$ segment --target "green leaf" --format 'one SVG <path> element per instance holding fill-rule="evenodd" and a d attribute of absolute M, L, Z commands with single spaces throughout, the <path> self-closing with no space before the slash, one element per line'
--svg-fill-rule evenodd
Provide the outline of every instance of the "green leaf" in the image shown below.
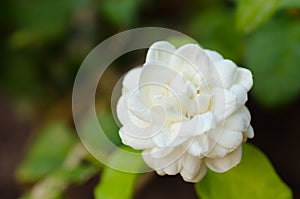
<path fill-rule="evenodd" d="M 99 123 L 102 129 L 105 134 L 109 139 L 111 141 L 117 146 L 121 145 L 121 139 L 118 132 L 119 130 L 119 128 L 116 123 L 113 116 L 110 112 L 106 111 L 100 115 L 98 119 L 99 121 Z"/>
<path fill-rule="evenodd" d="M 298 0 L 282 0 L 281 3 L 281 7 L 284 8 L 300 8 L 300 1 Z"/>
<path fill-rule="evenodd" d="M 280 6 L 281 0 L 239 0 L 238 2 L 236 14 L 236 24 L 238 31 L 242 31 L 247 33 L 252 31 L 263 24 L 268 21 L 277 10 Z"/>
<path fill-rule="evenodd" d="M 141 2 L 140 0 L 112 0 L 108 1 L 101 1 L 100 6 L 100 11 L 103 12 L 104 16 L 112 23 L 120 27 L 129 27 L 133 25 L 137 22 L 138 16 L 137 17 L 138 8 Z"/>
<path fill-rule="evenodd" d="M 264 154 L 257 148 L 250 144 L 244 144 L 243 149 L 243 157 L 242 161 L 238 166 L 227 172 L 220 174 L 209 171 L 203 180 L 196 184 L 195 187 L 197 194 L 203 199 L 251 199 L 290 199 L 292 198 L 292 192 L 281 180 L 276 173 L 272 165 Z"/>
<path fill-rule="evenodd" d="M 98 199 L 131 199 L 133 196 L 135 185 L 138 175 L 137 173 L 128 173 L 120 171 L 107 167 L 105 167 L 102 174 L 100 183 L 97 186 L 95 190 L 95 198 Z M 135 168 L 139 168 L 143 163 L 142 159 L 135 159 L 129 158 L 122 153 L 118 151 L 113 154 L 111 160 L 114 164 L 118 163 L 120 167 L 121 166 Z M 131 150 L 133 149 L 128 149 Z"/>
<path fill-rule="evenodd" d="M 300 21 L 289 18 L 279 18 L 273 20 L 264 27 L 249 38 L 249 42 L 245 52 L 245 57 L 246 65 L 252 70 L 254 78 L 254 85 L 253 89 L 254 95 L 262 104 L 268 107 L 276 107 L 281 106 L 289 102 L 299 96 L 300 90 L 300 69 L 299 65 L 300 49 Z"/>
<path fill-rule="evenodd" d="M 30 147 L 28 152 L 25 158 L 17 170 L 17 177 L 19 181 L 26 182 L 32 182 L 40 179 L 44 177 L 61 166 L 64 160 L 75 141 L 68 126 L 62 122 L 58 121 L 53 122 L 49 123 L 40 130 L 34 142 Z"/>
<path fill-rule="evenodd" d="M 77 6 L 82 4 L 80 0 L 63 0 L 65 1 L 57 0 L 45 0 L 41 1 L 37 0 L 32 0 L 24 1 L 25 0 L 17 2 L 19 4 L 15 4 L 14 13 L 16 21 L 20 28 L 19 30 L 12 34 L 11 41 L 12 46 L 18 48 L 36 44 L 37 43 L 44 41 L 48 39 L 56 39 L 62 36 L 67 29 L 69 20 L 71 16 L 72 12 Z"/>
<path fill-rule="evenodd" d="M 205 48 L 212 49 L 222 54 L 226 58 L 231 59 L 237 61 L 239 57 L 239 53 L 241 52 L 239 45 L 239 42 L 241 38 L 236 32 L 234 28 L 234 18 L 232 10 L 221 6 L 217 7 L 214 5 L 213 7 L 205 9 L 197 15 L 193 17 L 189 26 L 189 31 L 192 37 L 199 42 L 199 44 Z"/>

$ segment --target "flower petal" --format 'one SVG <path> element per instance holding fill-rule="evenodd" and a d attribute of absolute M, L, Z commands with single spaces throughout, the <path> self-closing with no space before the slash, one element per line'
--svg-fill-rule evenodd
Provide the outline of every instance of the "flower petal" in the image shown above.
<path fill-rule="evenodd" d="M 164 41 L 160 41 L 151 45 L 147 53 L 146 59 L 146 63 L 156 62 L 160 62 L 164 64 L 168 64 L 172 55 L 176 49 L 173 45 L 168 42 Z"/>
<path fill-rule="evenodd" d="M 204 134 L 200 136 L 197 136 L 192 140 L 190 142 L 186 142 L 186 144 L 185 145 L 188 150 L 189 153 L 194 156 L 202 157 L 207 153 L 209 152 L 210 146 L 210 141 L 207 135 L 205 134 Z"/>
<path fill-rule="evenodd" d="M 229 170 L 235 166 L 240 163 L 242 155 L 242 147 L 240 146 L 239 148 L 225 156 L 226 157 L 215 159 L 217 158 L 207 158 L 205 159 L 205 163 L 209 169 L 219 173 L 225 172 Z"/>
<path fill-rule="evenodd" d="M 126 74 L 124 77 L 123 83 L 121 84 L 123 84 L 122 93 L 125 93 L 129 91 L 129 90 L 134 88 L 138 88 L 139 77 L 140 77 L 141 72 L 142 68 L 141 67 L 137 67 L 137 68 L 132 69 L 127 73 Z"/>
<path fill-rule="evenodd" d="M 195 157 L 187 153 L 181 158 L 183 158 L 182 165 L 183 163 L 182 169 L 180 172 L 181 175 L 185 181 L 190 182 L 194 182 L 200 178 L 205 174 L 205 169 L 201 171 L 201 167 L 205 167 L 205 166 L 202 162 L 202 161 L 199 157 Z"/>
<path fill-rule="evenodd" d="M 155 148 L 151 149 L 151 157 L 156 158 L 162 158 L 164 157 L 173 151 L 174 148 L 172 147 L 167 148 L 163 148 L 153 147 Z"/>
<path fill-rule="evenodd" d="M 135 149 L 138 150 L 142 150 L 155 147 L 155 145 L 151 139 L 141 138 L 136 137 L 132 136 L 126 132 L 123 131 L 123 127 L 119 130 L 119 134 L 121 138 L 123 144 L 130 146 Z"/>
<path fill-rule="evenodd" d="M 238 67 L 237 72 L 236 70 L 235 82 L 242 85 L 246 90 L 247 91 L 249 91 L 251 88 L 253 84 L 253 80 L 251 71 L 245 68 Z"/>
<path fill-rule="evenodd" d="M 231 92 L 225 89 L 217 88 L 216 88 L 212 90 L 212 110 L 217 121 L 220 121 L 225 119 L 235 111 L 235 110 L 239 108 L 239 104 L 237 104 L 237 97 Z"/>
<path fill-rule="evenodd" d="M 230 93 L 231 91 L 236 97 L 236 102 L 238 106 L 241 106 L 245 104 L 248 99 L 247 92 L 247 90 L 242 86 L 238 84 L 233 85 L 230 89 Z"/>
<path fill-rule="evenodd" d="M 209 77 L 213 74 L 213 70 L 215 70 L 214 65 L 205 52 L 199 45 L 195 44 L 186 44 L 175 51 L 170 61 L 170 67 L 171 67 L 180 73 L 184 73 L 183 72 L 192 74 L 193 73 L 198 73 L 201 75 L 200 76 L 208 78 Z"/>
<path fill-rule="evenodd" d="M 172 131 L 177 131 L 179 136 L 184 137 L 191 137 L 200 135 L 204 133 L 213 128 L 215 128 L 215 124 L 213 115 L 211 112 L 207 112 L 207 113 L 197 115 L 190 120 L 173 124 L 171 127 L 171 128 L 175 129 Z"/>
<path fill-rule="evenodd" d="M 217 52 L 212 50 L 206 49 L 205 48 L 205 53 L 208 55 L 211 60 L 213 60 L 214 63 L 215 61 L 215 63 L 224 59 L 222 55 L 221 55 Z"/>
<path fill-rule="evenodd" d="M 250 124 L 247 130 L 247 131 L 244 132 L 245 136 L 249 138 L 253 138 L 254 136 L 254 131 L 252 126 Z"/>
<path fill-rule="evenodd" d="M 125 100 L 126 98 L 123 94 L 119 99 L 117 105 L 117 116 L 119 120 L 122 125 L 126 124 L 129 118 L 128 113 L 128 108 L 127 108 Z"/>
<path fill-rule="evenodd" d="M 227 89 L 228 88 L 231 86 L 234 78 L 235 72 L 237 68 L 236 64 L 230 60 L 226 59 L 224 59 L 215 63 L 216 68 L 218 72 L 218 79 L 219 77 L 222 83 L 222 87 Z"/>
<path fill-rule="evenodd" d="M 159 174 L 163 174 L 165 173 L 170 175 L 174 175 L 178 173 L 181 170 L 182 166 L 181 156 L 183 155 L 183 152 L 182 152 L 180 147 L 176 148 L 173 148 L 175 149 L 162 158 L 154 158 L 151 154 L 151 150 L 146 150 L 142 152 L 142 156 L 144 160 L 147 164 L 149 166 L 157 171 L 160 171 Z"/>
<path fill-rule="evenodd" d="M 250 114 L 248 110 L 244 105 L 242 108 L 237 111 L 225 120 L 224 127 L 224 129 L 232 130 L 242 132 L 247 131 L 249 127 L 251 118 Z"/>
<path fill-rule="evenodd" d="M 211 130 L 208 134 L 208 135 L 213 141 L 215 143 L 229 150 L 230 151 L 237 148 L 242 142 L 243 140 L 243 136 L 241 132 L 230 130 L 218 128 L 217 129 Z"/>

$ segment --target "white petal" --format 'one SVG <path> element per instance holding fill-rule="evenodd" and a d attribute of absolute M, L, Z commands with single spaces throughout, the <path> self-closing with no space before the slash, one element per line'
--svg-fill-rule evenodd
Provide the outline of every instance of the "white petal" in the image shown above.
<path fill-rule="evenodd" d="M 188 151 L 191 155 L 201 157 L 205 155 L 205 154 L 209 152 L 210 146 L 210 141 L 207 135 L 205 133 L 204 135 L 198 136 L 197 136 L 192 140 L 191 141 L 186 143 L 185 145 L 188 150 Z"/>
<path fill-rule="evenodd" d="M 211 112 L 207 112 L 207 113 L 197 115 L 191 120 L 186 121 L 173 124 L 172 127 L 175 130 L 173 131 L 177 131 L 179 136 L 184 137 L 190 137 L 200 135 L 211 129 L 215 127 L 215 124 L 213 115 Z"/>
<path fill-rule="evenodd" d="M 205 48 L 205 52 L 209 57 L 209 58 L 215 62 L 216 62 L 220 61 L 224 59 L 218 52 L 206 49 Z"/>
<path fill-rule="evenodd" d="M 196 107 L 197 113 L 203 113 L 207 111 L 209 107 L 211 100 L 211 95 L 203 93 L 199 94 L 201 95 L 195 95 L 195 97 L 197 108 Z"/>
<path fill-rule="evenodd" d="M 134 116 L 127 120 L 123 127 L 121 129 L 120 133 L 127 137 L 132 138 L 136 140 L 141 143 L 142 145 L 144 140 L 151 139 L 158 134 L 165 125 L 165 121 L 163 119 L 163 114 L 160 113 L 159 110 L 160 107 L 153 107 L 150 112 L 151 122 L 146 125 L 142 125 L 140 120 Z"/>
<path fill-rule="evenodd" d="M 144 64 L 140 75 L 139 84 L 141 86 L 145 84 L 149 84 L 153 83 L 158 84 L 169 84 L 173 78 L 174 79 L 179 74 L 178 72 L 171 68 L 166 65 L 164 65 L 160 63 L 148 63 Z"/>
<path fill-rule="evenodd" d="M 174 148 L 173 147 L 165 148 L 160 148 L 156 147 L 152 149 L 151 150 L 151 157 L 156 158 L 162 158 L 164 157 L 173 151 Z"/>
<path fill-rule="evenodd" d="M 239 104 L 237 104 L 237 97 L 231 92 L 225 89 L 217 88 L 216 88 L 212 90 L 212 110 L 214 114 L 214 115 L 218 121 L 224 120 L 226 118 L 239 108 Z"/>
<path fill-rule="evenodd" d="M 129 71 L 125 76 L 122 85 L 123 83 L 123 87 L 122 92 L 124 93 L 129 92 L 127 91 L 134 88 L 138 88 L 138 84 L 140 75 L 142 68 L 140 67 L 136 68 L 135 68 Z"/>
<path fill-rule="evenodd" d="M 119 120 L 122 125 L 126 124 L 129 119 L 128 112 L 128 108 L 126 106 L 125 99 L 126 99 L 124 95 L 123 96 L 122 95 L 118 101 L 117 106 L 117 116 Z"/>
<path fill-rule="evenodd" d="M 189 180 L 187 179 L 185 179 L 185 181 L 195 183 L 199 182 L 205 175 L 207 171 L 207 168 L 205 164 L 203 163 L 202 163 L 199 170 L 197 175 L 193 178 Z"/>
<path fill-rule="evenodd" d="M 250 114 L 248 110 L 244 105 L 242 108 L 235 112 L 229 117 L 225 120 L 224 127 L 224 129 L 232 130 L 242 132 L 247 131 L 250 123 L 251 118 Z"/>
<path fill-rule="evenodd" d="M 236 97 L 236 101 L 239 107 L 240 106 L 241 106 L 245 104 L 248 99 L 247 92 L 247 90 L 242 86 L 238 84 L 233 85 L 230 89 L 230 93 L 231 91 Z"/>
<path fill-rule="evenodd" d="M 121 138 L 123 144 L 130 146 L 135 149 L 138 150 L 142 150 L 155 147 L 155 145 L 151 139 L 143 139 L 132 136 L 129 134 L 123 131 L 122 127 L 119 132 L 119 134 Z"/>
<path fill-rule="evenodd" d="M 222 146 L 217 144 L 212 140 L 209 142 L 211 142 L 210 144 L 211 146 L 209 151 L 207 155 L 206 153 L 206 157 L 211 158 L 221 158 L 225 156 L 229 153 L 229 150 L 226 148 Z"/>
<path fill-rule="evenodd" d="M 139 126 L 147 126 L 151 121 L 150 113 L 149 112 L 149 108 L 145 105 L 143 99 L 142 101 L 141 96 L 139 90 L 135 89 L 131 89 L 124 95 L 123 95 L 125 98 L 125 104 L 128 110 L 127 110 L 129 118 L 133 121 L 136 121 L 135 125 L 136 124 Z"/>
<path fill-rule="evenodd" d="M 241 144 L 243 140 L 243 136 L 241 132 L 224 129 L 216 128 L 218 129 L 211 130 L 208 134 L 208 136 L 214 141 L 213 146 L 215 142 L 216 144 L 217 145 L 218 145 L 227 149 L 230 151 L 237 148 Z"/>
<path fill-rule="evenodd" d="M 234 79 L 235 72 L 237 68 L 236 64 L 230 60 L 226 59 L 223 59 L 223 60 L 216 62 L 215 65 L 218 72 L 218 78 L 220 78 L 222 85 L 222 87 L 227 88 L 228 88 L 231 86 Z"/>
<path fill-rule="evenodd" d="M 209 158 L 205 159 L 205 163 L 209 169 L 219 173 L 225 172 L 229 170 L 235 166 L 240 163 L 242 155 L 242 147 L 240 146 L 239 148 L 222 158 L 216 159 L 215 158 L 211 159 Z"/>
<path fill-rule="evenodd" d="M 251 71 L 247 69 L 239 67 L 238 68 L 236 72 L 235 82 L 242 85 L 246 90 L 247 91 L 249 91 L 251 88 L 253 84 L 253 80 Z"/>
<path fill-rule="evenodd" d="M 250 124 L 246 132 L 245 133 L 246 137 L 251 138 L 255 137 L 254 136 L 254 131 L 252 126 Z"/>
<path fill-rule="evenodd" d="M 178 136 L 179 132 L 169 128 L 164 128 L 156 135 L 152 137 L 153 142 L 159 147 L 165 148 L 166 147 L 173 147 L 177 146 L 181 144 L 189 138 L 185 138 Z"/>
<path fill-rule="evenodd" d="M 182 160 L 183 165 L 182 169 L 180 173 L 184 180 L 188 182 L 194 181 L 194 180 L 197 176 L 199 179 L 198 175 L 201 167 L 204 166 L 201 159 L 188 154 L 185 154 L 183 157 L 183 162 Z M 203 174 L 203 171 L 202 172 Z"/>
<path fill-rule="evenodd" d="M 193 73 L 197 72 L 201 76 L 205 78 L 207 78 L 211 76 L 213 72 L 214 68 L 215 69 L 213 64 L 205 52 L 199 45 L 195 44 L 186 44 L 175 51 L 170 61 L 170 67 L 174 68 L 177 71 L 182 73 L 184 72 L 189 73 Z"/>
<path fill-rule="evenodd" d="M 166 64 L 168 64 L 170 59 L 172 55 L 176 49 L 173 45 L 168 42 L 164 41 L 160 41 L 151 45 L 147 53 L 146 59 L 146 63 L 155 62 L 160 62 Z"/>
<path fill-rule="evenodd" d="M 170 88 L 171 88 L 173 92 L 178 93 L 188 93 L 188 92 L 192 93 L 192 88 L 189 82 L 181 75 L 178 75 L 174 77 L 170 83 Z"/>
<path fill-rule="evenodd" d="M 139 88 L 141 95 L 145 103 L 148 106 L 159 104 L 161 98 L 171 93 L 172 89 L 168 86 L 171 82 L 178 74 L 177 72 L 167 66 L 156 63 L 152 63 L 150 64 L 145 64 L 140 75 Z"/>
<path fill-rule="evenodd" d="M 166 173 L 170 175 L 173 175 L 177 173 L 181 170 L 182 164 L 181 160 L 180 160 L 183 153 L 180 148 L 175 148 L 172 151 L 162 158 L 156 158 L 152 157 L 151 152 L 151 150 L 146 150 L 142 152 L 142 156 L 144 160 L 147 164 L 150 167 L 156 170 L 157 171 L 162 171 L 159 173 L 163 174 Z"/>

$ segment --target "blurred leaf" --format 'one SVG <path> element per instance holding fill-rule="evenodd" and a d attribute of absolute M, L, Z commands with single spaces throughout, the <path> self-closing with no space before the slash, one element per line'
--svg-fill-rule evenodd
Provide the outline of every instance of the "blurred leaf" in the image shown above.
<path fill-rule="evenodd" d="M 241 163 L 235 168 L 225 173 L 216 173 L 209 171 L 203 180 L 196 184 L 195 187 L 197 194 L 203 199 L 238 199 L 242 198 L 245 199 L 274 199 L 272 198 L 281 199 L 292 199 L 292 192 L 281 180 L 277 175 L 271 164 L 265 155 L 257 148 L 250 144 L 244 144 L 243 149 L 243 158 Z"/>
<path fill-rule="evenodd" d="M 65 159 L 62 165 L 58 168 L 49 174 L 43 179 L 36 183 L 30 192 L 26 193 L 21 199 L 41 199 L 39 198 L 48 199 L 59 199 L 63 198 L 64 190 L 72 183 L 80 183 L 84 182 L 99 171 L 99 167 L 89 163 L 82 161 L 86 158 L 87 152 L 84 147 L 80 144 L 76 144 L 68 154 Z"/>
<path fill-rule="evenodd" d="M 93 175 L 98 171 L 98 168 L 93 165 L 94 164 L 90 164 L 86 163 L 88 164 L 81 164 L 72 169 L 68 168 L 62 168 L 57 170 L 53 175 L 57 178 L 68 183 L 81 183 L 85 181 L 85 180 L 89 178 Z"/>
<path fill-rule="evenodd" d="M 17 171 L 17 177 L 20 181 L 25 182 L 32 182 L 40 179 L 44 177 L 48 174 L 59 168 L 62 164 L 72 146 L 75 142 L 75 140 L 71 133 L 69 128 L 62 122 L 57 121 L 49 123 L 40 130 L 39 133 L 30 148 L 25 158 L 19 167 Z"/>
<path fill-rule="evenodd" d="M 111 0 L 109 1 L 101 1 L 100 6 L 100 11 L 102 11 L 105 17 L 112 23 L 120 27 L 128 27 L 132 26 L 136 22 L 138 18 L 137 13 L 138 15 L 138 8 L 141 2 L 140 0 Z"/>
<path fill-rule="evenodd" d="M 256 98 L 264 105 L 270 107 L 279 106 L 289 102 L 299 95 L 300 89 L 300 67 L 299 63 L 300 51 L 300 22 L 299 20 L 284 18 L 276 18 L 249 38 L 249 43 L 246 50 L 246 65 L 252 70 L 254 78 L 254 86 L 253 91 Z"/>
<path fill-rule="evenodd" d="M 37 44 L 41 42 L 45 39 L 55 39 L 63 35 L 63 31 L 67 30 L 67 23 L 71 15 L 72 11 L 77 5 L 82 2 L 79 0 L 42 0 L 44 1 L 36 0 L 30 0 L 24 1 L 25 0 L 18 2 L 15 7 L 15 18 L 19 25 L 20 29 L 12 35 L 11 40 L 12 46 L 18 48 L 34 44 Z"/>
<path fill-rule="evenodd" d="M 117 146 L 121 145 L 121 139 L 118 132 L 119 130 L 119 128 L 116 123 L 112 114 L 106 111 L 104 112 L 99 117 L 99 124 L 100 124 L 102 129 L 105 134 L 110 140 L 111 141 Z"/>
<path fill-rule="evenodd" d="M 281 7 L 286 8 L 300 8 L 300 1 L 298 0 L 282 0 L 281 3 Z"/>
<path fill-rule="evenodd" d="M 227 8 L 223 7 L 218 7 L 214 7 L 208 8 L 203 11 L 198 15 L 194 17 L 189 25 L 189 30 L 192 36 L 198 41 L 200 45 L 206 48 L 212 49 L 222 54 L 226 58 L 231 59 L 237 61 L 239 56 L 240 50 L 238 45 L 240 40 L 240 36 L 234 31 L 234 20 L 233 11 Z"/>
<path fill-rule="evenodd" d="M 95 198 L 98 199 L 129 199 L 133 197 L 135 185 L 138 175 L 137 173 L 128 173 L 120 171 L 107 167 L 105 167 L 102 173 L 101 179 L 95 190 Z M 129 159 L 118 151 L 112 155 L 111 162 L 117 163 L 121 166 L 134 168 L 138 169 L 143 163 L 142 159 Z M 128 149 L 131 150 L 133 149 Z"/>
<path fill-rule="evenodd" d="M 236 25 L 238 30 L 240 31 L 247 32 L 247 33 L 252 31 L 263 24 L 268 21 L 277 10 L 280 6 L 281 0 L 239 0 L 238 2 L 236 14 Z"/>

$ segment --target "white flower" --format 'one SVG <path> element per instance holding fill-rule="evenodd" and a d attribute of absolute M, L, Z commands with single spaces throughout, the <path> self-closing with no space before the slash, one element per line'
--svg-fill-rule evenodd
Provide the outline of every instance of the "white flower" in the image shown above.
<path fill-rule="evenodd" d="M 215 51 L 206 50 L 195 44 L 187 44 L 177 49 L 168 42 L 162 41 L 153 44 L 148 51 L 145 64 L 141 67 L 133 69 L 126 74 L 123 83 L 122 95 L 117 106 L 117 114 L 122 126 L 119 133 L 123 143 L 136 149 L 143 150 L 142 154 L 145 162 L 159 174 L 173 175 L 180 173 L 184 180 L 190 182 L 198 182 L 203 178 L 208 168 L 216 172 L 225 172 L 240 163 L 242 152 L 241 143 L 254 136 L 253 130 L 250 124 L 250 114 L 245 105 L 247 94 L 253 83 L 251 71 L 238 67 L 232 61 L 225 59 Z"/>

